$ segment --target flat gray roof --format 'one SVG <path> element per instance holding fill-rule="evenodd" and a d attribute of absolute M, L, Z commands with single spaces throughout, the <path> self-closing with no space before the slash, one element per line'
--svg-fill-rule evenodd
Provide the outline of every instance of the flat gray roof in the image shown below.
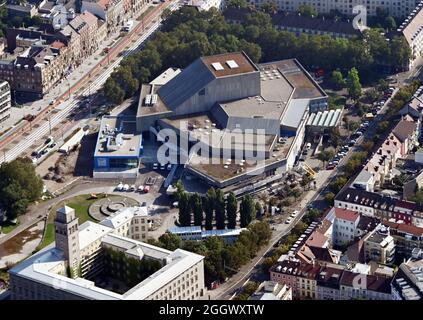
<path fill-rule="evenodd" d="M 137 117 L 149 116 L 151 115 L 164 113 L 168 112 L 170 113 L 171 111 L 165 104 L 162 100 L 158 94 L 158 90 L 160 89 L 161 85 L 147 84 L 142 84 L 140 92 L 139 102 L 137 112 Z M 146 105 L 146 99 L 147 95 L 153 95 L 157 95 L 157 102 L 153 105 Z"/>
<path fill-rule="evenodd" d="M 141 134 L 136 132 L 136 121 L 134 117 L 111 116 L 104 116 L 101 121 L 100 127 L 97 140 L 96 148 L 94 156 L 97 157 L 138 157 L 140 152 L 141 140 Z"/>
<path fill-rule="evenodd" d="M 302 99 L 309 98 L 307 99 L 323 98 L 327 96 L 318 84 L 313 80 L 309 74 L 300 64 L 296 59 L 289 59 L 262 64 L 258 65 L 261 70 L 270 69 L 278 69 L 295 89 L 293 96 L 294 99 Z"/>

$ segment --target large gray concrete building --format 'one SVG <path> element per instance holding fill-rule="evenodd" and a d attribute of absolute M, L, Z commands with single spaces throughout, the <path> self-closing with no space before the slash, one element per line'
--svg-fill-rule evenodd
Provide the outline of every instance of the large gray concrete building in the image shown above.
<path fill-rule="evenodd" d="M 142 84 L 137 115 L 137 130 L 145 134 L 149 132 L 163 140 L 169 139 L 161 135 L 160 129 L 172 129 L 179 137 L 186 136 L 190 141 L 189 148 L 180 143 L 172 148 L 168 142 L 169 148 L 180 154 L 179 163 L 184 164 L 189 171 L 209 184 L 220 188 L 228 186 L 253 176 L 274 174 L 277 170 L 286 171 L 293 167 L 304 140 L 306 123 L 310 113 L 327 110 L 327 95 L 296 59 L 291 59 L 255 65 L 245 53 L 229 53 L 199 58 L 181 72 L 160 84 Z M 201 152 L 192 152 L 194 144 Z M 180 156 L 186 151 L 185 160 Z"/>

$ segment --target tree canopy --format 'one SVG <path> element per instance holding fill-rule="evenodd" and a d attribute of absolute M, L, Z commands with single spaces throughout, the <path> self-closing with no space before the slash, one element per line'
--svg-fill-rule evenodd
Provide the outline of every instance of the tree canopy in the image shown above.
<path fill-rule="evenodd" d="M 199 11 L 191 7 L 184 7 L 169 14 L 163 23 L 161 30 L 145 45 L 144 49 L 124 59 L 121 64 L 109 78 L 104 87 L 104 92 L 110 101 L 118 103 L 131 96 L 139 89 L 141 83 L 148 82 L 170 67 L 184 68 L 201 56 L 213 55 L 221 53 L 243 51 L 255 62 L 265 62 L 292 58 L 296 58 L 306 67 L 318 66 L 324 69 L 329 73 L 334 70 L 346 73 L 355 66 L 363 81 L 380 65 L 389 65 L 397 69 L 407 65 L 411 54 L 410 50 L 403 37 L 396 36 L 390 41 L 386 41 L 384 36 L 378 32 L 366 31 L 363 39 L 358 37 L 350 39 L 340 38 L 333 38 L 327 35 L 312 35 L 302 34 L 298 36 L 294 33 L 286 31 L 280 31 L 274 28 L 269 14 L 262 11 L 250 12 L 242 24 L 232 24 L 227 22 L 218 10 Z M 233 0 L 228 4 L 235 3 L 244 4 L 244 0 Z M 268 12 L 272 7 L 271 3 L 265 7 Z"/>
<path fill-rule="evenodd" d="M 43 183 L 41 179 L 35 172 L 35 168 L 29 159 L 19 158 L 10 162 L 4 162 L 0 167 L 0 207 L 6 211 L 6 216 L 9 220 L 13 220 L 17 218 L 17 216 L 25 213 L 29 204 L 41 197 L 43 188 Z"/>

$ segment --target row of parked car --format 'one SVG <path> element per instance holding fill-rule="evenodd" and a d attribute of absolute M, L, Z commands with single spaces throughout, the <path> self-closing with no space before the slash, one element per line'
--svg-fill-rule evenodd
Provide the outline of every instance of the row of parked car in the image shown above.
<path fill-rule="evenodd" d="M 383 107 L 387 101 L 392 95 L 395 89 L 396 88 L 391 87 L 384 92 L 384 97 L 380 100 L 376 102 L 375 102 L 374 106 L 371 111 L 371 112 L 373 115 L 377 115 Z"/>
<path fill-rule="evenodd" d="M 358 139 L 362 136 L 367 129 L 369 125 L 369 121 L 364 121 L 360 126 L 360 127 L 355 133 L 351 135 L 350 139 L 347 144 L 342 147 L 334 157 L 328 164 L 326 168 L 327 170 L 331 170 L 335 168 L 344 157 L 346 156 L 350 149 L 352 147 L 356 144 Z"/>
<path fill-rule="evenodd" d="M 172 168 L 172 164 L 161 164 L 159 165 L 158 163 L 154 163 L 153 165 L 153 169 L 156 170 L 158 170 L 160 166 L 160 170 L 166 170 L 166 168 L 169 172 Z"/>
<path fill-rule="evenodd" d="M 128 184 L 119 183 L 119 184 L 116 188 L 117 191 L 129 192 L 133 192 L 148 193 L 150 190 L 150 186 L 145 185 L 141 185 L 137 187 L 135 184 L 131 185 L 131 186 Z"/>
<path fill-rule="evenodd" d="M 285 224 L 290 224 L 295 218 L 299 213 L 299 211 L 298 210 L 294 210 L 290 215 L 285 222 Z"/>

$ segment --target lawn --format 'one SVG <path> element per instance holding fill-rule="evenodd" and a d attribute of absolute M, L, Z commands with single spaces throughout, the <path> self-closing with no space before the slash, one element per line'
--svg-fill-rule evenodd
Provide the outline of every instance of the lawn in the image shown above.
<path fill-rule="evenodd" d="M 79 225 L 86 221 L 90 221 L 97 222 L 91 218 L 88 213 L 88 210 L 91 204 L 95 202 L 98 198 L 105 197 L 105 195 L 99 195 L 97 199 L 93 199 L 90 195 L 81 195 L 76 197 L 63 201 L 57 204 L 51 211 L 48 218 L 46 233 L 42 243 L 38 247 L 37 249 L 41 249 L 45 247 L 54 241 L 54 220 L 56 215 L 56 211 L 65 204 L 75 210 L 76 215 L 79 220 Z"/>
<path fill-rule="evenodd" d="M 19 222 L 15 224 L 9 223 L 11 222 L 5 221 L 7 222 L 3 222 L 5 223 L 1 225 L 1 232 L 5 234 L 9 233 L 10 232 L 16 228 L 18 225 L 19 227 Z"/>
<path fill-rule="evenodd" d="M 337 95 L 333 93 L 331 93 L 330 92 L 328 101 L 329 105 L 329 109 L 339 109 L 345 106 L 346 102 L 346 97 Z"/>

